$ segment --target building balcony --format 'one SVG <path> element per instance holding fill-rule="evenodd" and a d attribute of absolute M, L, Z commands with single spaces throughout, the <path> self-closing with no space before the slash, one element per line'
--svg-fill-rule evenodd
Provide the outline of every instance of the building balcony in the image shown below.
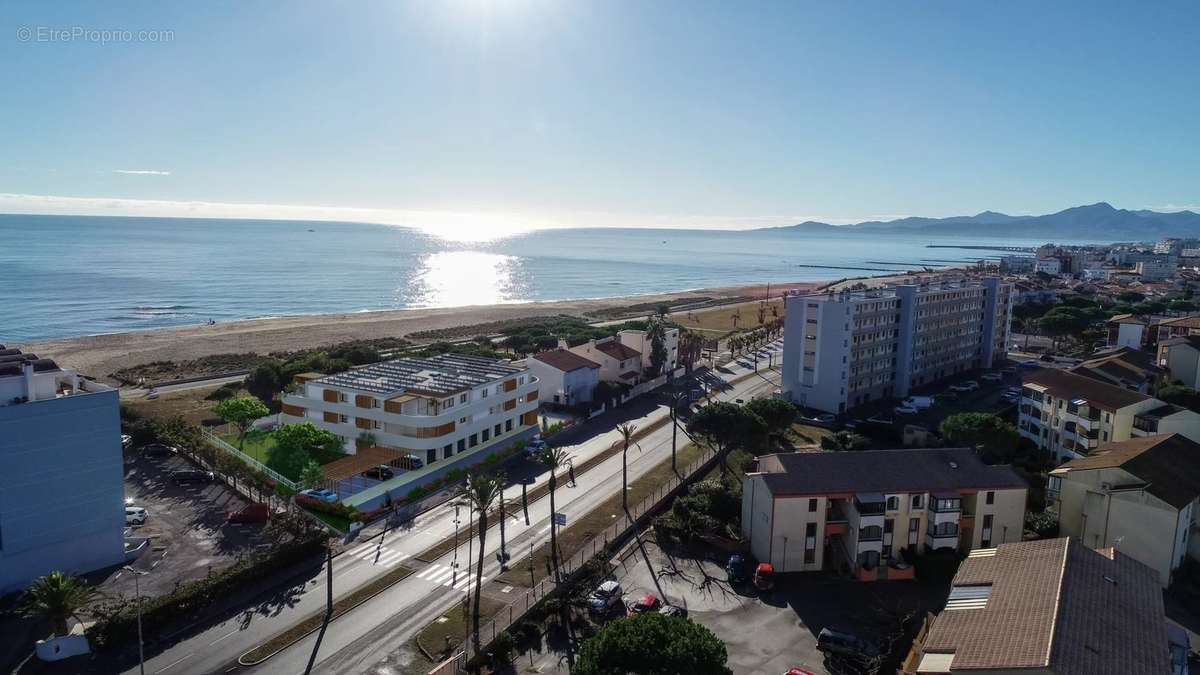
<path fill-rule="evenodd" d="M 952 530 L 944 529 L 940 531 L 931 530 L 927 531 L 925 538 L 925 544 L 927 549 L 935 550 L 941 548 L 957 548 L 958 544 L 959 530 L 955 528 Z"/>

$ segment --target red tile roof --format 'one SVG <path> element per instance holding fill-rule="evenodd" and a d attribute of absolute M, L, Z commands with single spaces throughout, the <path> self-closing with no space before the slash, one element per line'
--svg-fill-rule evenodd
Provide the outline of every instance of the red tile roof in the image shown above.
<path fill-rule="evenodd" d="M 641 352 L 615 340 L 608 341 L 596 344 L 596 349 L 617 360 L 622 361 L 633 358 L 640 358 Z"/>
<path fill-rule="evenodd" d="M 1045 368 L 1036 371 L 1025 377 L 1023 384 L 1036 384 L 1046 389 L 1053 397 L 1070 400 L 1085 399 L 1090 405 L 1112 411 L 1147 400 L 1152 397 L 1089 377 L 1059 369 Z"/>
<path fill-rule="evenodd" d="M 585 368 L 600 368 L 600 365 L 582 356 L 561 348 L 534 354 L 533 358 L 565 373 Z"/>

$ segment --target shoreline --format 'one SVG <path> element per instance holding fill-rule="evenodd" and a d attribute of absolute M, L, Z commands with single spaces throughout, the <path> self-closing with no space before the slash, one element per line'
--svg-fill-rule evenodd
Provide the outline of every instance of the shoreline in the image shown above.
<path fill-rule="evenodd" d="M 183 361 L 212 355 L 253 352 L 261 354 L 316 348 L 346 341 L 407 336 L 421 331 L 446 329 L 498 321 L 566 314 L 592 321 L 608 320 L 585 316 L 587 312 L 618 309 L 644 303 L 668 302 L 702 295 L 715 299 L 765 297 L 766 284 L 744 285 L 591 299 L 544 301 L 437 308 L 416 308 L 255 318 L 205 324 L 167 327 L 12 343 L 8 345 L 55 361 L 95 378 L 111 382 L 110 374 L 121 369 L 158 361 Z M 769 285 L 774 298 L 785 291 L 810 290 L 822 286 L 869 280 L 873 285 L 925 275 L 909 274 L 848 278 L 829 282 L 799 281 Z"/>

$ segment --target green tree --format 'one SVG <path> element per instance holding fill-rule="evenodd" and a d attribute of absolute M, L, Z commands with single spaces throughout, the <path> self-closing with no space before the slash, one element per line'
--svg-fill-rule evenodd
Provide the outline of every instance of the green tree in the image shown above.
<path fill-rule="evenodd" d="M 286 476 L 299 477 L 305 466 L 314 459 L 316 453 L 328 454 L 341 452 L 341 440 L 331 432 L 317 427 L 308 422 L 285 425 L 274 431 L 275 445 L 268 453 L 267 466 Z"/>
<path fill-rule="evenodd" d="M 1129 304 L 1136 304 L 1141 302 L 1145 299 L 1145 295 L 1141 293 L 1133 291 L 1124 291 L 1116 296 L 1116 300 L 1119 302 Z"/>
<path fill-rule="evenodd" d="M 1200 412 L 1200 392 L 1184 385 L 1173 384 L 1162 387 L 1158 392 L 1157 397 L 1161 400 L 1190 409 L 1190 410 Z"/>
<path fill-rule="evenodd" d="M 728 656 L 724 643 L 703 625 L 682 618 L 649 613 L 615 621 L 606 625 L 582 644 L 578 659 L 572 672 L 576 675 L 665 675 L 679 673 L 694 675 L 731 675 L 732 671 L 726 664 Z"/>
<path fill-rule="evenodd" d="M 547 446 L 537 455 L 537 460 L 550 470 L 550 478 L 548 483 L 551 517 L 556 513 L 555 498 L 557 483 L 557 472 L 568 465 L 573 457 L 562 447 L 555 447 Z M 552 523 L 550 528 L 551 542 L 551 558 L 554 571 L 557 579 L 558 573 L 558 552 L 556 534 L 556 528 Z"/>
<path fill-rule="evenodd" d="M 1168 302 L 1168 308 L 1172 311 L 1186 313 L 1195 312 L 1200 306 L 1195 301 L 1188 299 L 1178 299 Z"/>
<path fill-rule="evenodd" d="M 628 494 L 627 469 L 627 456 L 630 445 L 638 445 L 639 451 L 640 447 L 633 439 L 637 429 L 636 425 L 628 423 L 622 423 L 616 428 L 621 438 L 616 444 L 622 446 L 622 506 L 624 511 L 628 512 L 627 498 Z"/>
<path fill-rule="evenodd" d="M 479 541 L 472 617 L 472 631 L 476 652 L 480 651 L 480 609 L 482 586 L 482 574 L 485 556 L 485 543 L 490 511 L 502 496 L 503 482 L 495 475 L 483 473 L 469 473 L 459 491 L 458 504 L 473 510 L 477 513 L 478 524 L 477 528 Z"/>
<path fill-rule="evenodd" d="M 705 442 L 717 455 L 724 473 L 728 472 L 726 461 L 729 453 L 733 450 L 739 448 L 752 452 L 761 448 L 766 436 L 766 425 L 763 420 L 746 408 L 729 402 L 716 402 L 704 407 L 687 422 L 688 434 Z"/>
<path fill-rule="evenodd" d="M 949 416 L 941 423 L 939 430 L 948 446 L 969 447 L 976 448 L 985 463 L 1010 463 L 1015 455 L 1020 436 L 1013 425 L 990 413 L 974 412 L 966 412 Z"/>
<path fill-rule="evenodd" d="M 765 423 L 768 433 L 780 434 L 791 428 L 799 416 L 799 410 L 792 404 L 784 400 L 775 398 L 758 398 L 750 401 L 746 406 L 748 410 L 758 416 Z"/>
<path fill-rule="evenodd" d="M 218 403 L 213 409 L 214 413 L 226 422 L 234 425 L 238 430 L 239 449 L 243 448 L 246 433 L 252 428 L 254 421 L 270 414 L 269 408 L 257 398 L 243 397 L 226 399 Z"/>
<path fill-rule="evenodd" d="M 839 431 L 832 434 L 822 437 L 820 443 L 822 449 L 829 451 L 841 452 L 848 451 L 861 451 L 870 449 L 871 445 L 870 439 L 863 435 L 847 431 Z"/>
<path fill-rule="evenodd" d="M 282 391 L 285 381 L 281 375 L 279 363 L 272 360 L 261 364 L 252 369 L 246 378 L 245 383 L 246 390 L 264 402 L 269 404 L 278 393 Z"/>
<path fill-rule="evenodd" d="M 79 621 L 78 612 L 91 604 L 99 598 L 99 592 L 80 579 L 55 571 L 35 580 L 25 593 L 20 610 L 25 617 L 48 620 L 52 625 L 55 636 L 67 635 L 69 631 L 68 619 L 73 618 Z"/>
<path fill-rule="evenodd" d="M 368 431 L 362 431 L 355 440 L 355 445 L 358 450 L 376 446 L 378 442 L 376 435 Z"/>
<path fill-rule="evenodd" d="M 304 466 L 300 474 L 300 478 L 299 482 L 306 488 L 314 488 L 319 485 L 324 481 L 324 474 L 320 464 L 310 459 Z"/>

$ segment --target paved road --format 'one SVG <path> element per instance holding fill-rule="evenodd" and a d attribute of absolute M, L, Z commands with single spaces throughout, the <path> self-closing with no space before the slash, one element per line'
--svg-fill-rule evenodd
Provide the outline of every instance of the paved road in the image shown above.
<path fill-rule="evenodd" d="M 333 560 L 333 582 L 336 598 L 403 564 L 415 571 L 411 576 L 331 624 L 324 638 L 318 663 L 320 672 L 363 673 L 369 665 L 388 658 L 389 653 L 462 598 L 473 582 L 466 569 L 469 545 L 464 536 L 456 555 L 452 552 L 426 565 L 413 557 L 456 532 L 454 506 L 446 505 L 432 510 L 377 539 L 352 546 Z M 309 615 L 323 611 L 325 603 L 325 567 L 283 601 L 264 603 L 201 631 L 149 658 L 145 673 L 223 673 L 236 668 L 237 657 Z M 558 488 L 555 505 L 572 521 L 619 491 L 621 466 L 619 454 L 578 475 L 577 488 Z M 520 513 L 511 517 L 506 534 L 513 554 L 548 540 L 550 515 L 548 497 L 529 504 L 531 523 L 527 528 Z M 648 471 L 670 454 L 671 430 L 668 424 L 639 441 L 643 451 L 630 454 L 629 471 L 631 481 Z M 315 636 L 309 637 L 252 670 L 275 673 L 303 673 Z M 718 395 L 722 399 L 745 398 L 768 393 L 777 386 L 777 373 L 763 370 L 762 376 L 749 379 Z M 618 433 L 611 428 L 569 448 L 577 463 L 603 452 L 617 443 Z M 493 553 L 499 546 L 498 532 L 489 530 L 485 583 L 499 572 Z M 667 406 L 659 406 L 633 423 L 643 427 L 669 415 Z M 721 376 L 730 380 L 745 374 L 747 369 L 731 364 Z M 507 498 L 520 501 L 520 487 L 515 485 L 506 491 Z M 548 474 L 542 473 L 529 487 L 548 481 Z M 137 673 L 136 665 L 125 672 Z"/>
<path fill-rule="evenodd" d="M 244 381 L 246 375 L 234 375 L 225 377 L 213 378 L 192 382 L 162 385 L 156 388 L 156 392 L 160 395 L 175 392 L 184 391 L 197 388 L 214 386 Z M 142 388 L 120 388 L 119 393 L 120 398 L 124 400 L 146 398 L 149 390 Z"/>

